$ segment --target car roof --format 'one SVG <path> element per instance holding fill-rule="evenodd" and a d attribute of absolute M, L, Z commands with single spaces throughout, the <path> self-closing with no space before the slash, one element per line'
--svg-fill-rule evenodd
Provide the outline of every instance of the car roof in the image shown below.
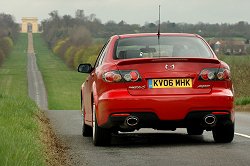
<path fill-rule="evenodd" d="M 156 33 L 138 33 L 134 34 L 128 34 L 116 35 L 120 38 L 126 38 L 141 37 L 156 36 L 158 36 L 158 34 Z M 173 36 L 188 37 L 198 37 L 200 36 L 196 34 L 182 33 L 160 33 L 160 36 Z"/>

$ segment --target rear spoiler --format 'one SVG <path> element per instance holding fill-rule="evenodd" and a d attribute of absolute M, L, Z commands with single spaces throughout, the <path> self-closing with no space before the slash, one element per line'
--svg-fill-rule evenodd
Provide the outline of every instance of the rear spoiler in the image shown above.
<path fill-rule="evenodd" d="M 134 64 L 151 63 L 155 63 L 172 62 L 194 62 L 205 63 L 209 63 L 220 64 L 220 61 L 218 59 L 204 58 L 134 58 L 132 59 L 128 59 L 120 60 L 116 62 L 116 65 L 127 65 Z"/>

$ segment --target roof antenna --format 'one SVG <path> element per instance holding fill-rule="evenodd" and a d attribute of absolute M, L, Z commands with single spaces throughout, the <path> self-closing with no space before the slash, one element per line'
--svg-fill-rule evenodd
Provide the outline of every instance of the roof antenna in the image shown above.
<path fill-rule="evenodd" d="M 161 53 L 160 40 L 160 22 L 161 24 L 160 19 L 160 4 L 159 7 L 159 18 L 158 31 L 157 35 L 158 37 L 158 45 L 159 49 L 158 47 L 159 51 L 159 59 L 161 57 Z"/>
<path fill-rule="evenodd" d="M 160 4 L 159 6 L 159 17 L 158 30 L 158 35 L 157 33 L 159 39 L 160 36 L 160 23 L 161 25 L 160 16 Z"/>

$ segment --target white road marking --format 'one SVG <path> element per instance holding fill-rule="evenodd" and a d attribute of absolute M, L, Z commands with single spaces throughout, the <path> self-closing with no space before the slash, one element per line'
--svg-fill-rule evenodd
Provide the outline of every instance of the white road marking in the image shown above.
<path fill-rule="evenodd" d="M 245 134 L 237 133 L 234 134 L 236 135 L 250 139 L 250 136 Z"/>

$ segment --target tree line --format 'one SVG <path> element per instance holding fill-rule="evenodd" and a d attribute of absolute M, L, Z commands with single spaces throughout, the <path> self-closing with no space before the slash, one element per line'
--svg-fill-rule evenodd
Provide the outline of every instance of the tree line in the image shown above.
<path fill-rule="evenodd" d="M 19 33 L 19 27 L 17 23 L 15 23 L 12 16 L 8 14 L 0 13 L 0 66 L 7 55 L 8 56 L 13 46 L 13 43 L 16 39 Z"/>
<path fill-rule="evenodd" d="M 86 62 L 94 63 L 95 59 L 102 44 L 106 40 L 111 36 L 116 34 L 133 33 L 138 33 L 157 32 L 158 26 L 157 21 L 149 23 L 147 21 L 144 25 L 134 24 L 128 24 L 122 20 L 118 23 L 112 20 L 105 23 L 102 23 L 100 19 L 97 18 L 95 14 L 85 15 L 84 10 L 77 10 L 74 17 L 68 15 L 60 16 L 56 10 L 49 13 L 49 18 L 42 21 L 43 37 L 55 54 L 59 55 L 71 68 L 76 68 L 79 63 Z M 176 33 L 182 32 L 187 33 L 196 33 L 206 38 L 215 37 L 221 38 L 230 37 L 238 37 L 243 38 L 248 42 L 250 38 L 250 24 L 243 21 L 233 24 L 224 23 L 218 24 L 212 24 L 200 22 L 196 24 L 178 23 L 168 21 L 164 21 L 160 24 L 161 32 Z"/>

